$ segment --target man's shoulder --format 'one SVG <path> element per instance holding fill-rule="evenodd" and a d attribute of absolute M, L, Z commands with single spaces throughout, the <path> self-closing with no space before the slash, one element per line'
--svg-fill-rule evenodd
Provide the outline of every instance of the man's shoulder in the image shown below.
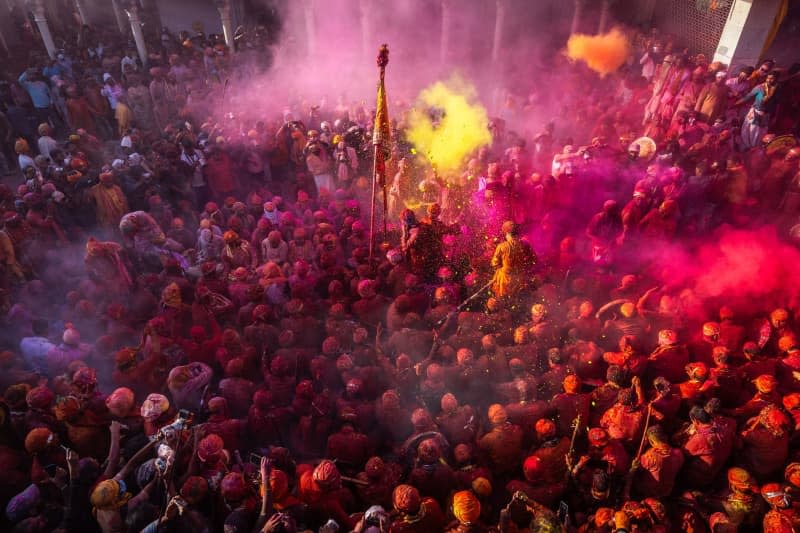
<path fill-rule="evenodd" d="M 48 339 L 44 337 L 33 336 L 31 337 L 25 337 L 21 339 L 20 344 L 20 349 L 24 350 L 28 348 L 45 348 L 50 349 L 56 346 Z"/>

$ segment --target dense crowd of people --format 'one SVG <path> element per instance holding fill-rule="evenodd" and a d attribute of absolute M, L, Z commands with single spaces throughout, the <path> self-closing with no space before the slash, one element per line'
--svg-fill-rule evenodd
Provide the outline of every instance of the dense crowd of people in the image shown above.
<path fill-rule="evenodd" d="M 671 283 L 661 247 L 682 246 L 690 253 L 727 231 L 771 228 L 789 248 L 800 239 L 800 149 L 794 148 L 800 105 L 799 68 L 782 69 L 770 62 L 737 71 L 680 50 L 658 33 L 639 37 L 639 54 L 618 73 L 604 78 L 555 58 L 547 77 L 562 90 L 534 86 L 509 91 L 490 126 L 493 143 L 477 150 L 456 175 L 438 175 L 421 160 L 405 135 L 404 108 L 392 108 L 392 157 L 387 164 L 388 232 L 370 228 L 372 110 L 342 100 L 334 107 L 297 99 L 280 112 L 237 108 L 235 93 L 225 114 L 219 112 L 228 78 L 256 72 L 246 51 L 233 54 L 216 37 L 164 35 L 144 68 L 132 48 L 99 41 L 84 27 L 78 43 L 49 61 L 6 75 L 0 87 L 0 134 L 7 176 L 0 188 L 0 286 L 2 298 L 0 442 L 2 529 L 12 531 L 451 532 L 582 531 L 786 532 L 800 530 L 800 354 L 797 279 L 787 279 L 779 302 L 699 297 L 687 280 Z M 536 133 L 514 120 L 556 109 L 556 117 Z"/>

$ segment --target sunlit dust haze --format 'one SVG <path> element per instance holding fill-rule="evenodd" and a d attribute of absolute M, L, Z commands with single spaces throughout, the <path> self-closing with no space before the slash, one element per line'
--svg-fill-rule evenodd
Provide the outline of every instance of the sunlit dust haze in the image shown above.
<path fill-rule="evenodd" d="M 626 35 L 617 27 L 607 33 L 598 35 L 591 35 L 577 34 L 570 36 L 567 43 L 566 54 L 572 61 L 584 61 L 588 67 L 602 76 L 613 73 L 623 65 L 631 54 L 631 45 Z"/>
<path fill-rule="evenodd" d="M 421 92 L 415 106 L 409 114 L 408 140 L 435 165 L 438 171 L 445 174 L 458 171 L 461 167 L 466 157 L 475 150 L 491 143 L 492 138 L 488 126 L 489 120 L 486 109 L 476 101 L 476 89 L 456 76 L 445 82 L 437 82 Z M 432 116 L 431 109 L 435 110 L 436 116 Z"/>
<path fill-rule="evenodd" d="M 500 111 L 507 91 L 519 84 L 526 86 L 556 58 L 567 37 L 574 9 L 552 0 L 537 1 L 511 0 L 503 3 L 499 39 L 494 39 L 499 2 L 443 2 L 439 0 L 399 0 L 392 2 L 369 0 L 312 0 L 300 2 L 285 0 L 261 0 L 275 10 L 282 23 L 271 53 L 273 60 L 269 69 L 254 76 L 238 79 L 232 74 L 225 96 L 224 112 L 243 113 L 262 119 L 282 113 L 288 102 L 296 119 L 305 119 L 311 106 L 318 106 L 321 114 L 331 116 L 339 108 L 361 106 L 368 113 L 374 110 L 377 70 L 375 58 L 381 43 L 388 43 L 391 58 L 385 74 L 391 116 L 399 118 L 401 108 L 408 108 L 422 90 L 438 81 L 447 80 L 456 72 L 473 87 L 476 97 L 493 117 Z M 531 32 L 529 26 L 538 20 L 548 20 L 548 32 Z M 543 123 L 553 117 L 537 117 L 537 123 Z"/>

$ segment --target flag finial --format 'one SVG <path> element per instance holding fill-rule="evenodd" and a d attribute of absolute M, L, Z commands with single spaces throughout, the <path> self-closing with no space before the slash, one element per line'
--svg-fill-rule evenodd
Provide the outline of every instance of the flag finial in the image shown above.
<path fill-rule="evenodd" d="M 382 69 L 386 67 L 389 61 L 389 54 L 388 45 L 384 43 L 381 45 L 377 59 L 377 63 L 378 67 Z"/>

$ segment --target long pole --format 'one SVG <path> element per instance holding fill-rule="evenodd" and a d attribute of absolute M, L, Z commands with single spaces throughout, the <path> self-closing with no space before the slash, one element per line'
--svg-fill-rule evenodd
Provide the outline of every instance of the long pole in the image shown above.
<path fill-rule="evenodd" d="M 385 171 L 385 155 L 382 151 L 389 140 L 384 134 L 383 127 L 383 122 L 388 119 L 387 115 L 385 89 L 385 68 L 388 63 L 388 47 L 384 44 L 380 49 L 377 59 L 379 70 L 378 99 L 376 103 L 376 110 L 373 125 L 373 178 L 370 221 L 369 262 L 373 260 L 375 228 L 375 205 L 378 180 Z M 385 177 L 384 175 L 382 184 L 383 190 L 384 218 L 383 224 L 384 228 L 384 239 L 386 235 L 386 216 L 387 202 Z"/>
<path fill-rule="evenodd" d="M 374 247 L 374 236 L 375 214 L 376 189 L 377 185 L 378 169 L 378 151 L 382 148 L 377 144 L 373 144 L 373 177 L 371 201 L 370 226 L 369 254 L 368 256 L 370 265 L 372 263 Z"/>
<path fill-rule="evenodd" d="M 384 243 L 388 242 L 388 229 L 387 225 L 388 211 L 387 184 L 387 177 L 384 173 L 382 184 L 383 204 L 383 241 Z"/>

